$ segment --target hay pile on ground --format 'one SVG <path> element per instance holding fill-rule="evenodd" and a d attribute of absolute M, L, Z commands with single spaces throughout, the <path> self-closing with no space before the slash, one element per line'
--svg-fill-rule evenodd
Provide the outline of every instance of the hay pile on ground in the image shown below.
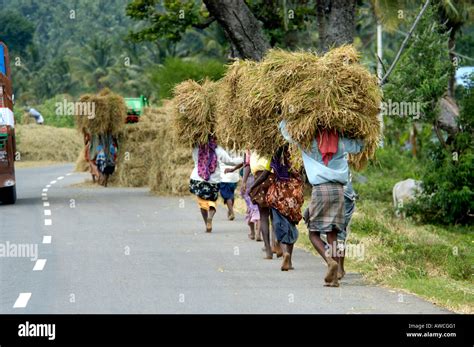
<path fill-rule="evenodd" d="M 87 160 L 86 159 L 86 148 L 84 145 L 79 155 L 77 159 L 76 158 L 75 168 L 75 172 L 89 172 L 90 166 Z"/>
<path fill-rule="evenodd" d="M 27 125 L 23 125 L 17 124 L 15 128 L 17 141 L 17 150 L 20 154 L 20 161 L 40 161 L 63 162 L 75 162 L 77 155 L 83 147 L 83 142 L 81 137 L 74 129 L 66 128 L 60 128 L 35 124 Z"/>
<path fill-rule="evenodd" d="M 158 108 L 146 108 L 138 123 L 132 124 L 127 124 L 119 135 L 120 148 L 117 162 L 116 171 L 110 182 L 112 185 L 124 187 L 149 187 L 153 193 L 182 194 L 188 191 L 189 177 L 193 168 L 192 156 L 189 148 L 177 146 L 174 137 L 174 133 L 170 131 L 173 125 L 172 105 L 169 101 L 165 101 L 163 106 Z"/>
<path fill-rule="evenodd" d="M 124 99 L 119 95 L 112 92 L 108 89 L 103 89 L 99 94 L 95 95 L 88 94 L 84 95 L 80 98 L 80 102 L 94 103 L 95 107 L 95 117 L 90 117 L 86 115 L 76 115 L 76 125 L 79 131 L 83 133 L 88 133 L 93 135 L 106 134 L 119 134 L 125 125 L 127 113 L 127 108 Z"/>
<path fill-rule="evenodd" d="M 201 84 L 192 80 L 188 80 L 176 85 L 173 92 L 174 96 L 173 101 L 173 128 L 177 139 L 185 146 L 191 147 L 198 144 L 207 143 L 209 136 L 215 134 L 215 118 L 216 114 L 215 110 L 216 98 L 216 83 L 206 79 Z"/>
<path fill-rule="evenodd" d="M 287 128 L 292 138 L 305 148 L 309 148 L 318 129 L 336 129 L 346 137 L 363 139 L 366 145 L 362 154 L 351 156 L 351 164 L 356 169 L 360 169 L 374 153 L 380 138 L 380 124 L 377 116 L 381 98 L 381 92 L 375 76 L 358 63 L 358 52 L 351 46 L 341 46 L 320 57 L 312 53 L 302 52 L 291 53 L 279 50 L 270 50 L 261 63 L 238 62 L 231 64 L 225 77 L 221 82 L 220 95 L 217 99 L 218 120 L 217 135 L 224 145 L 238 149 L 251 148 L 262 155 L 271 156 L 283 142 L 278 125 L 284 118 L 287 122 Z"/>

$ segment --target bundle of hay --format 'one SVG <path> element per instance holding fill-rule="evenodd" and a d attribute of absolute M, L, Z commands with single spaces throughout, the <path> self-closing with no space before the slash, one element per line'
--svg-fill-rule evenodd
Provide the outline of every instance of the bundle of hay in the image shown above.
<path fill-rule="evenodd" d="M 119 164 L 110 184 L 122 187 L 149 187 L 153 193 L 181 194 L 186 193 L 188 189 L 189 176 L 193 168 L 193 164 L 190 149 L 183 146 L 177 146 L 177 142 L 174 138 L 174 133 L 169 131 L 173 123 L 173 103 L 165 100 L 162 107 L 156 108 L 146 108 L 138 123 L 132 124 L 127 124 L 119 135 L 120 150 L 118 160 Z"/>
<path fill-rule="evenodd" d="M 154 151 L 151 154 L 151 161 L 149 186 L 152 192 L 156 194 L 167 194 L 180 195 L 188 193 L 189 178 L 194 166 L 190 148 L 179 143 L 176 138 L 177 134 L 169 131 L 170 127 L 173 122 L 173 111 L 174 103 L 169 101 L 164 101 L 162 107 L 150 111 L 149 116 L 156 124 L 159 124 L 157 134 L 153 144 Z"/>
<path fill-rule="evenodd" d="M 184 81 L 176 86 L 173 92 L 174 96 L 173 103 L 173 128 L 177 139 L 185 146 L 191 147 L 200 144 L 207 143 L 210 135 L 214 135 L 215 131 L 215 117 L 216 91 L 217 83 L 206 79 L 201 84 L 191 80 Z"/>
<path fill-rule="evenodd" d="M 90 167 L 89 163 L 86 159 L 86 148 L 84 145 L 76 161 L 75 166 L 75 172 L 89 172 Z"/>
<path fill-rule="evenodd" d="M 217 99 L 217 124 L 216 131 L 219 142 L 227 148 L 235 150 L 251 149 L 262 155 L 270 156 L 284 141 L 275 124 L 275 120 L 278 116 L 280 103 L 273 87 L 262 82 L 263 70 L 261 64 L 246 61 L 242 62 L 238 61 L 229 66 L 226 76 L 220 83 L 219 95 Z"/>
<path fill-rule="evenodd" d="M 239 62 L 232 64 L 222 82 L 221 95 L 218 99 L 218 119 L 217 136 L 229 147 L 240 149 L 251 148 L 261 155 L 270 156 L 284 143 L 277 125 L 281 120 L 286 119 L 288 132 L 294 140 L 301 144 L 303 148 L 309 149 L 318 129 L 336 129 L 345 137 L 361 139 L 366 143 L 363 152 L 350 158 L 351 165 L 356 169 L 360 169 L 374 153 L 379 141 L 380 129 L 378 114 L 381 97 L 381 92 L 376 79 L 369 71 L 359 64 L 357 51 L 351 46 L 341 46 L 320 57 L 309 52 L 287 52 L 279 50 L 271 50 L 260 63 Z"/>
<path fill-rule="evenodd" d="M 112 92 L 108 89 L 103 89 L 99 94 L 95 95 L 86 94 L 80 98 L 80 102 L 94 103 L 95 107 L 95 117 L 89 117 L 86 115 L 76 115 L 76 125 L 79 131 L 83 133 L 88 133 L 93 135 L 106 134 L 119 134 L 125 125 L 127 113 L 127 108 L 124 99 L 119 95 Z"/>
<path fill-rule="evenodd" d="M 335 129 L 344 137 L 364 140 L 365 146 L 362 153 L 350 156 L 350 162 L 354 169 L 361 169 L 374 154 L 380 140 L 381 130 L 378 116 L 381 99 L 381 92 L 376 77 L 369 72 L 366 68 L 359 64 L 357 54 L 352 46 L 343 46 L 337 48 L 320 58 L 317 64 L 312 64 L 310 76 L 297 83 L 281 97 L 281 117 L 287 121 L 287 128 L 291 137 L 305 148 L 309 149 L 318 129 Z"/>

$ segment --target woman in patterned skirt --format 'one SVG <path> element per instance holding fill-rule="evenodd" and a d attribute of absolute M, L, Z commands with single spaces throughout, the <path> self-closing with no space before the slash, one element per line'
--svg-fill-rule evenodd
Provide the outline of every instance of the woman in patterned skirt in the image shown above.
<path fill-rule="evenodd" d="M 190 177 L 190 192 L 196 194 L 202 217 L 206 226 L 206 232 L 211 233 L 213 218 L 216 212 L 216 202 L 218 198 L 219 189 L 219 185 L 221 178 L 221 163 L 229 165 L 237 165 L 242 162 L 242 158 L 231 158 L 223 148 L 218 146 L 214 137 L 210 136 L 207 144 L 200 145 L 195 147 L 192 154 L 195 166 Z"/>

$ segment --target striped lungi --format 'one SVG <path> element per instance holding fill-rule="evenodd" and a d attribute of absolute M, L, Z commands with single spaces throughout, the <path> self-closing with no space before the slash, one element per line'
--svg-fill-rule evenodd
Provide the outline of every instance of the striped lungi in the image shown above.
<path fill-rule="evenodd" d="M 344 200 L 344 194 L 343 185 L 338 183 L 326 183 L 313 186 L 312 192 L 311 201 L 304 217 L 309 231 L 314 232 L 326 233 L 334 231 L 340 232 L 345 229 Z"/>

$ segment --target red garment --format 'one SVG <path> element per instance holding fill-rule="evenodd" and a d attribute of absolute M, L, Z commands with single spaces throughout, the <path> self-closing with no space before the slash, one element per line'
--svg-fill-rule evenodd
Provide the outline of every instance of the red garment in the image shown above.
<path fill-rule="evenodd" d="M 330 130 L 324 129 L 323 131 L 319 131 L 316 138 L 318 145 L 319 151 L 321 152 L 323 161 L 326 166 L 327 166 L 329 162 L 338 149 L 338 135 L 336 130 Z"/>

